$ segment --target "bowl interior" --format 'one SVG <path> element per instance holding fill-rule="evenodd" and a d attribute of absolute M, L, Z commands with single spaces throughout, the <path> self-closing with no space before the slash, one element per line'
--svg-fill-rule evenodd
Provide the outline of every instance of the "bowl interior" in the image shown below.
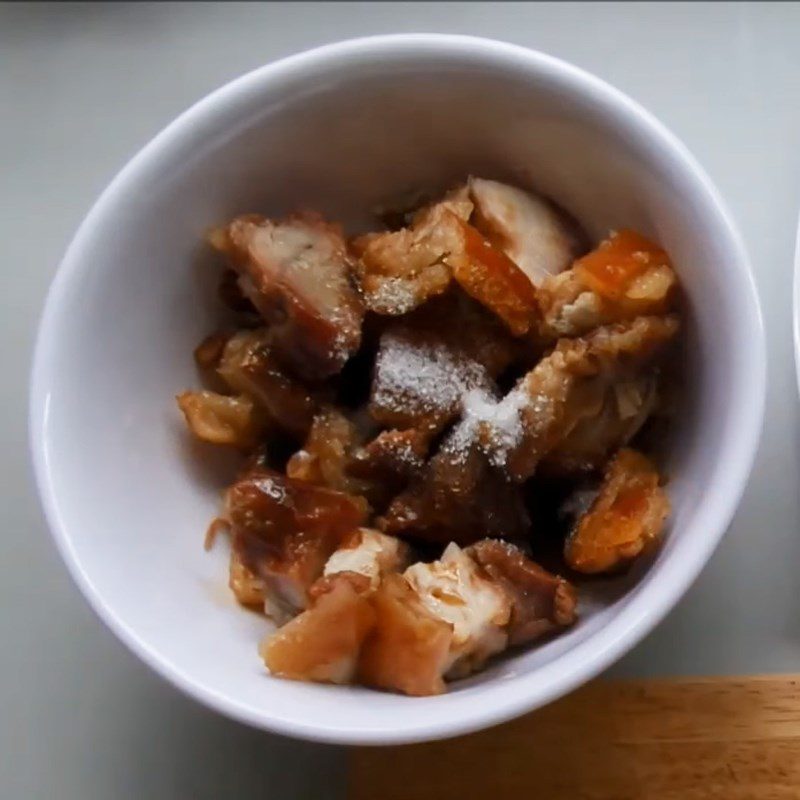
<path fill-rule="evenodd" d="M 758 368 L 746 351 L 758 337 L 758 316 L 738 247 L 707 190 L 678 151 L 611 91 L 553 63 L 515 50 L 478 52 L 475 45 L 449 48 L 418 45 L 337 51 L 273 66 L 204 101 L 156 139 L 120 176 L 93 211 L 67 255 L 45 315 L 34 381 L 33 428 L 40 480 L 55 534 L 81 586 L 108 622 L 149 662 L 201 699 L 249 722 L 300 735 L 347 741 L 402 740 L 458 732 L 535 705 L 563 692 L 632 644 L 672 605 L 714 547 L 747 469 L 749 441 L 736 440 L 746 395 L 758 406 L 758 380 L 748 387 L 747 372 Z M 355 229 L 366 224 L 375 205 L 420 188 L 434 190 L 471 173 L 541 189 L 574 214 L 596 239 L 614 227 L 634 227 L 664 243 L 676 263 L 687 296 L 689 397 L 669 451 L 673 513 L 665 546 L 650 564 L 625 579 L 599 583 L 583 603 L 580 624 L 562 637 L 507 657 L 443 697 L 415 700 L 358 689 L 305 685 L 266 678 L 256 647 L 268 624 L 236 606 L 226 586 L 228 558 L 222 543 L 210 555 L 202 550 L 203 533 L 236 462 L 188 441 L 173 400 L 176 391 L 199 384 L 190 353 L 200 338 L 219 324 L 222 313 L 213 296 L 218 270 L 202 239 L 207 227 L 238 213 L 314 207 Z"/>

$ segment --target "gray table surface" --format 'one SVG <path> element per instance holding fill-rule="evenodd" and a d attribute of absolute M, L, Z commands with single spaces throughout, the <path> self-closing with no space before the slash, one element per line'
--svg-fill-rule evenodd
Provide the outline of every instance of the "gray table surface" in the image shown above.
<path fill-rule="evenodd" d="M 800 191 L 800 6 L 787 4 L 440 4 L 209 4 L 0 5 L 0 242 L 2 281 L 0 324 L 4 356 L 0 426 L 0 489 L 4 521 L 0 544 L 0 795 L 4 798 L 217 798 L 247 795 L 288 798 L 341 796 L 343 775 L 342 750 L 270 737 L 216 716 L 178 694 L 137 662 L 96 620 L 70 582 L 47 535 L 32 486 L 26 447 L 27 374 L 36 322 L 46 289 L 70 236 L 100 190 L 131 155 L 174 116 L 204 94 L 240 74 L 275 58 L 328 41 L 381 32 L 434 31 L 469 33 L 509 40 L 566 58 L 609 80 L 651 109 L 684 140 L 704 164 L 729 203 L 747 241 L 761 295 L 769 341 L 769 390 L 765 431 L 753 477 L 731 530 L 701 578 L 669 619 L 613 670 L 624 675 L 796 672 L 800 664 L 800 477 L 797 399 L 791 339 L 791 270 Z"/>

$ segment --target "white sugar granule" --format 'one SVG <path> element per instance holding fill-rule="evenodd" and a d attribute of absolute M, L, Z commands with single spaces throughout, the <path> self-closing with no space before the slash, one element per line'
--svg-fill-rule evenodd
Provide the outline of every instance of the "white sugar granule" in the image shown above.
<path fill-rule="evenodd" d="M 448 413 L 457 410 L 465 393 L 472 389 L 489 386 L 489 379 L 485 369 L 482 365 L 449 348 L 442 342 L 413 341 L 401 333 L 390 332 L 383 335 L 376 365 L 373 401 L 378 407 L 415 414 Z"/>
<path fill-rule="evenodd" d="M 478 442 L 493 466 L 501 468 L 506 465 L 509 454 L 518 447 L 531 427 L 549 419 L 552 399 L 542 394 L 530 395 L 524 378 L 515 388 L 499 401 L 489 393 L 480 389 L 470 391 L 464 396 L 463 409 L 464 416 L 463 429 L 458 432 L 459 443 L 465 446 Z"/>
<path fill-rule="evenodd" d="M 498 401 L 485 392 L 471 391 L 464 397 L 464 409 L 465 419 L 470 420 L 473 428 L 482 438 L 482 446 L 491 463 L 498 467 L 504 466 L 509 452 L 519 444 L 525 431 L 520 414 L 530 401 L 522 386 L 518 386 L 506 395 L 502 400 Z"/>
<path fill-rule="evenodd" d="M 414 290 L 414 286 L 407 278 L 386 277 L 381 279 L 378 287 L 369 292 L 369 302 L 372 307 L 392 315 L 402 315 L 413 309 L 417 303 L 417 298 Z"/>

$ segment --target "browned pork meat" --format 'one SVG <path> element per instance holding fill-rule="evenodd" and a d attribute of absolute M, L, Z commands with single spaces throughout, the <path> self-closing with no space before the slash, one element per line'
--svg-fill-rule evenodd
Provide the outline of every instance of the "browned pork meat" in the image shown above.
<path fill-rule="evenodd" d="M 645 456 L 631 449 L 622 449 L 608 465 L 597 495 L 587 511 L 579 517 L 565 544 L 565 558 L 571 568 L 581 573 L 598 573 L 611 572 L 624 567 L 641 554 L 651 551 L 659 540 L 669 511 L 669 499 L 660 484 L 659 476 L 655 467 Z"/>
<path fill-rule="evenodd" d="M 315 214 L 303 213 L 275 221 L 254 215 L 239 217 L 212 235 L 212 243 L 228 255 L 239 276 L 239 285 L 270 326 L 274 346 L 281 359 L 305 379 L 318 380 L 337 373 L 359 346 L 364 309 L 360 297 L 350 281 L 351 263 L 341 230 Z"/>

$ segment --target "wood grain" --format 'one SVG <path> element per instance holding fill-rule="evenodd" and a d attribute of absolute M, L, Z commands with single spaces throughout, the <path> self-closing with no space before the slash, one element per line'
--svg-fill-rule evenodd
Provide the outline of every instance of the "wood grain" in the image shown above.
<path fill-rule="evenodd" d="M 800 675 L 743 678 L 594 682 L 560 701 L 514 722 L 458 739 L 403 747 L 355 749 L 351 754 L 349 800 L 468 800 L 472 798 L 560 800 L 792 800 L 800 799 Z"/>

